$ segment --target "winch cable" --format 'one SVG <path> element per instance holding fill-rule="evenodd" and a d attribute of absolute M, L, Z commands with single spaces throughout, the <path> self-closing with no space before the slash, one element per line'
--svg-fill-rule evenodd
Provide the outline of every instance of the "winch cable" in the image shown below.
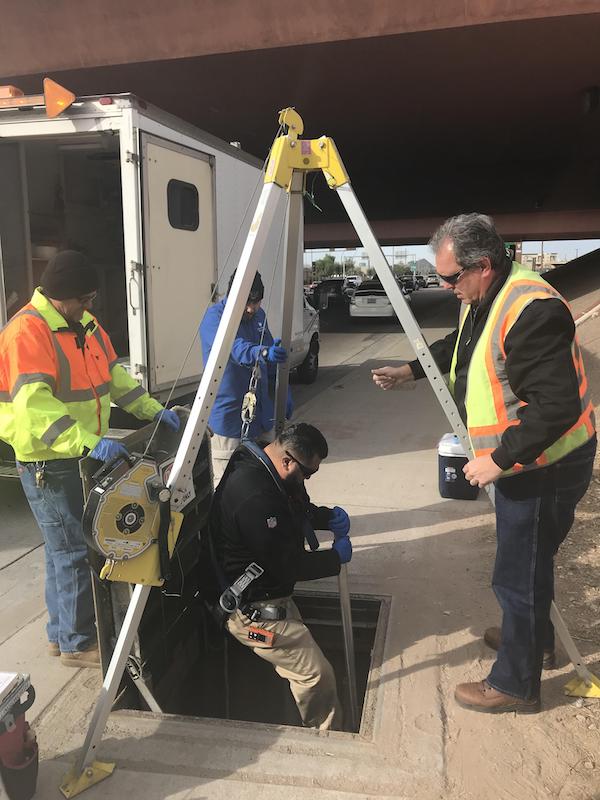
<path fill-rule="evenodd" d="M 201 320 L 209 306 L 213 303 L 217 294 L 220 281 L 228 268 L 232 254 L 242 231 L 246 229 L 246 221 L 253 206 L 257 194 L 264 184 L 264 175 L 270 154 L 270 150 L 265 158 L 251 196 L 235 234 L 223 265 L 217 275 L 214 287 L 208 302 L 202 313 Z M 175 379 L 164 404 L 164 411 L 168 406 L 185 368 L 198 337 L 197 325 L 188 348 Z M 162 419 L 163 413 L 162 411 L 156 422 L 143 453 L 142 457 L 146 456 L 152 443 Z M 275 138 L 279 137 L 284 126 L 280 124 Z"/>
<path fill-rule="evenodd" d="M 283 224 L 281 231 L 272 272 L 266 306 L 264 323 L 262 327 L 257 353 L 252 370 L 248 391 L 243 398 L 241 410 L 242 425 L 241 430 L 241 441 L 247 440 L 250 426 L 255 417 L 256 407 L 256 390 L 260 376 L 260 369 L 259 362 L 265 334 L 267 326 L 268 314 L 270 310 L 273 289 L 276 271 L 279 261 L 285 228 Z M 289 195 L 288 195 L 286 208 L 284 210 L 284 220 L 287 215 L 289 207 Z"/>

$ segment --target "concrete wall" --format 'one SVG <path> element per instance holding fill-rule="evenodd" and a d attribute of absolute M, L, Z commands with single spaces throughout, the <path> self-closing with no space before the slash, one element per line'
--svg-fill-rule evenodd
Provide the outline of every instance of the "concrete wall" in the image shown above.
<path fill-rule="evenodd" d="M 393 35 L 410 32 L 462 27 L 489 23 L 598 13 L 598 0 L 483 0 L 376 0 L 305 0 L 301 3 L 286 3 L 279 0 L 215 0 L 125 0 L 54 0 L 24 0 L 18 3 L 3 3 L 0 31 L 0 78 L 60 70 L 188 57 Z"/>

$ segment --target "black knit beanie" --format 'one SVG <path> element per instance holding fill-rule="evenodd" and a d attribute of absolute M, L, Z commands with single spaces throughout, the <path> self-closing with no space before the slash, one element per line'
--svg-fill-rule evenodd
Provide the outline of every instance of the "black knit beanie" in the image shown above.
<path fill-rule="evenodd" d="M 41 277 L 41 289 L 46 297 L 56 300 L 74 299 L 92 293 L 98 289 L 98 277 L 96 271 L 89 263 L 85 256 L 77 251 L 67 250 L 58 253 L 50 259 Z"/>
<path fill-rule="evenodd" d="M 260 273 L 256 272 L 248 298 L 248 302 L 257 302 L 263 299 L 264 295 L 264 285 Z M 229 294 L 235 277 L 236 272 L 234 271 L 229 280 L 227 294 Z"/>

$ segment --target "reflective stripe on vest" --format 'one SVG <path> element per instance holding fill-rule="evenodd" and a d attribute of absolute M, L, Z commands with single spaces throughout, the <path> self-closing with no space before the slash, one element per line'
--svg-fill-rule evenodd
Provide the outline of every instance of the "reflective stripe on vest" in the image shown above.
<path fill-rule="evenodd" d="M 74 424 L 74 420 L 69 415 L 65 415 L 52 423 L 40 438 L 48 447 L 51 447 L 61 434 L 67 430 Z"/>
<path fill-rule="evenodd" d="M 557 299 L 566 304 L 564 298 L 538 275 L 515 263 L 507 280 L 495 299 L 481 335 L 473 351 L 469 365 L 465 402 L 469 435 L 475 456 L 491 454 L 500 444 L 502 435 L 507 428 L 519 424 L 518 411 L 526 404 L 516 397 L 510 386 L 505 366 L 506 356 L 504 345 L 506 337 L 524 309 L 535 300 Z M 582 413 L 574 426 L 543 452 L 533 464 L 526 465 L 516 464 L 507 474 L 525 469 L 534 469 L 555 462 L 586 442 L 594 434 L 595 424 L 593 408 L 588 393 L 588 385 L 579 345 L 575 336 L 572 347 L 573 362 L 578 381 Z M 453 356 L 450 376 L 452 389 L 455 379 L 458 343 L 469 310 L 468 306 L 461 315 L 460 330 Z"/>
<path fill-rule="evenodd" d="M 35 368 L 35 353 L 31 353 L 31 369 L 25 368 L 11 385 L 2 386 L 0 392 L 0 403 L 12 403 L 22 388 L 30 384 L 47 384 L 52 394 L 66 406 L 70 415 L 57 419 L 39 438 L 46 446 L 51 447 L 58 437 L 76 421 L 83 423 L 89 432 L 98 435 L 105 429 L 110 409 L 111 368 L 118 361 L 111 345 L 104 340 L 102 332 L 92 316 L 84 327 L 86 333 L 84 348 L 80 347 L 75 333 L 50 307 L 48 316 L 33 305 L 37 295 L 36 291 L 30 305 L 20 310 L 8 323 L 7 327 L 20 318 L 35 318 L 43 323 L 44 333 L 48 335 L 54 354 L 54 375 Z M 138 385 L 135 389 L 136 399 Z"/>
<path fill-rule="evenodd" d="M 79 389 L 72 389 L 72 376 L 70 363 L 60 343 L 59 337 L 53 332 L 51 332 L 53 343 L 57 358 L 58 368 L 58 385 L 54 393 L 57 398 L 66 403 L 71 402 L 80 402 L 89 400 L 93 400 L 109 393 L 109 380 L 93 386 Z"/>
<path fill-rule="evenodd" d="M 136 400 L 144 395 L 146 391 L 142 385 L 138 385 L 125 394 L 118 398 L 114 398 L 115 404 L 122 408 L 124 408 Z"/>
<path fill-rule="evenodd" d="M 118 358 L 116 357 L 111 360 L 104 340 L 101 331 L 97 327 L 93 334 L 106 356 L 109 363 L 109 370 L 113 370 L 112 369 L 118 361 Z"/>

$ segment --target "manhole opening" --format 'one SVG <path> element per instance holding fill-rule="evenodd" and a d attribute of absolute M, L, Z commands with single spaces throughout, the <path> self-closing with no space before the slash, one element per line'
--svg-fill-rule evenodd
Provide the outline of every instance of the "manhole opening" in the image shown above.
<path fill-rule="evenodd" d="M 185 629 L 180 629 L 177 643 L 169 648 L 150 648 L 151 656 L 144 661 L 144 678 L 163 712 L 177 715 L 238 720 L 261 723 L 301 726 L 301 721 L 287 681 L 278 676 L 272 666 L 225 633 L 221 634 L 201 615 L 187 618 Z M 349 695 L 340 604 L 337 595 L 299 591 L 294 597 L 305 622 L 334 669 L 338 685 L 338 693 L 344 712 L 344 731 L 359 732 L 376 641 L 382 638 L 379 622 L 383 601 L 379 598 L 356 596 L 351 597 L 357 688 L 359 729 L 354 730 L 350 727 Z M 143 711 L 148 709 L 132 681 L 127 681 L 118 699 L 117 708 Z M 143 631 L 140 631 L 140 648 L 144 651 Z"/>

